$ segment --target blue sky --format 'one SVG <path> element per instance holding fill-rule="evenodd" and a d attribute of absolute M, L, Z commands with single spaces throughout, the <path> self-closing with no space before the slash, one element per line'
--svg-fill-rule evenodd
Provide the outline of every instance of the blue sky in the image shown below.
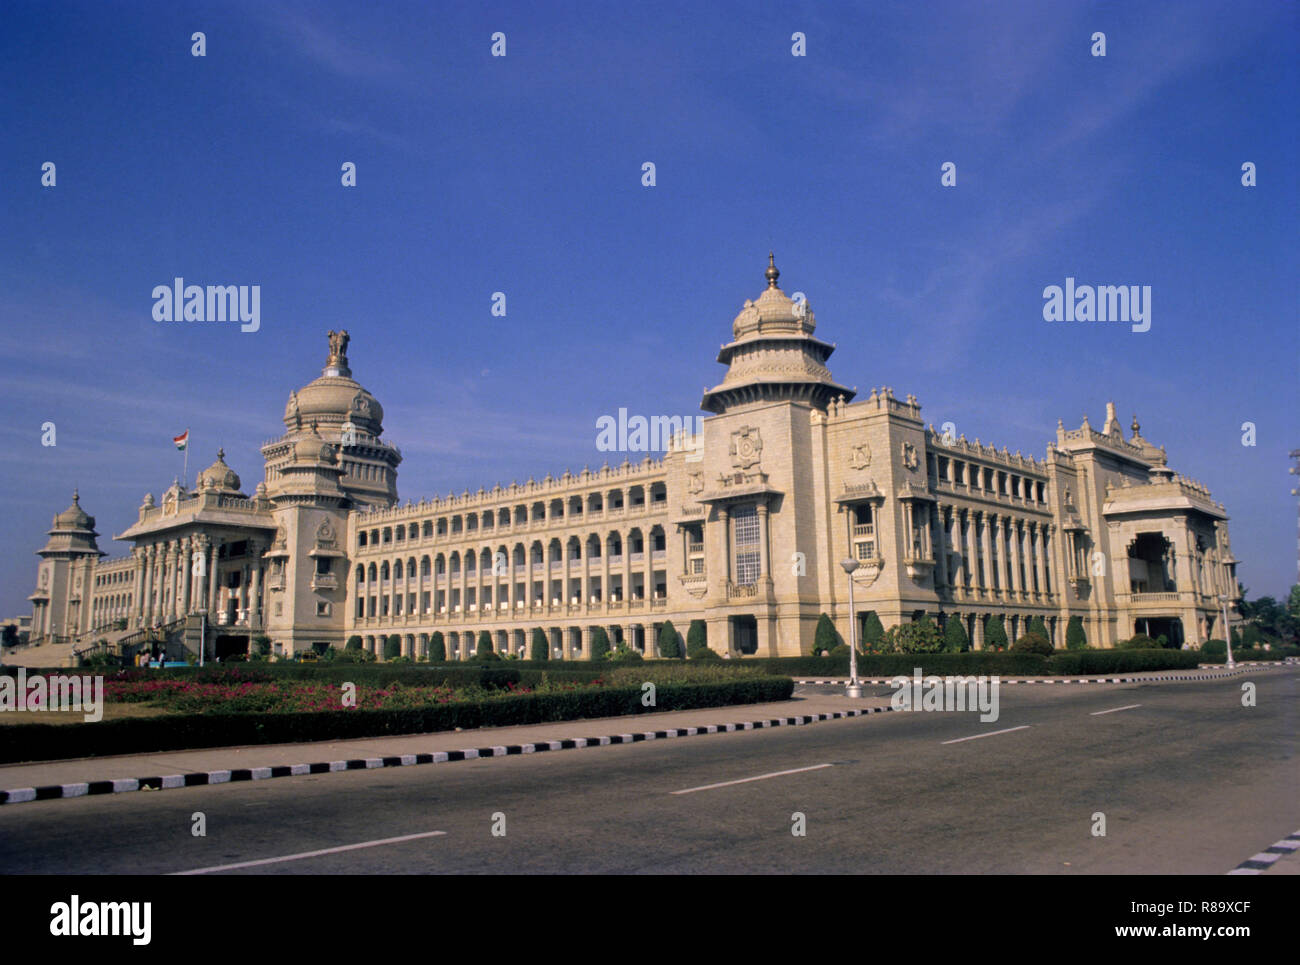
<path fill-rule="evenodd" d="M 170 437 L 191 427 L 190 477 L 222 446 L 250 492 L 262 473 L 256 447 L 279 433 L 287 393 L 320 373 L 328 328 L 348 328 L 353 372 L 386 406 L 386 435 L 403 449 L 399 493 L 417 498 L 601 464 L 594 421 L 607 412 L 697 414 L 702 388 L 722 378 L 714 357 L 743 301 L 761 292 L 768 248 L 775 249 L 785 291 L 807 292 L 839 382 L 917 394 L 926 420 L 1041 458 L 1057 423 L 1101 425 L 1108 400 L 1227 506 L 1241 575 L 1252 594 L 1285 595 L 1296 574 L 1296 507 L 1286 452 L 1300 446 L 1296 156 L 1298 14 L 1295 3 L 524 3 L 512 4 L 6 3 L 0 13 L 0 405 L 0 542 L 0 616 L 26 612 L 46 528 L 77 485 L 111 555 L 146 491 L 159 494 L 182 469 Z M 261 330 L 153 322 L 151 290 L 179 275 L 194 283 L 261 285 Z M 1042 290 L 1070 276 L 1082 283 L 1152 286 L 1152 326 L 1044 323 Z M 343 161 L 357 164 L 357 188 L 339 185 Z M 57 163 L 57 187 L 40 186 L 42 162 Z M 507 57 L 490 57 L 492 32 L 506 33 Z M 490 315 L 492 292 L 507 293 L 507 317 Z M 192 32 L 206 33 L 207 57 L 190 56 Z M 1240 185 L 1244 161 L 1257 164 L 1258 187 Z M 1093 32 L 1106 33 L 1107 57 L 1089 55 Z M 943 162 L 957 164 L 957 187 L 940 186 Z M 40 446 L 43 422 L 57 424 L 57 447 Z M 791 56 L 793 32 L 807 34 L 807 57 Z M 641 186 L 644 161 L 656 164 L 657 186 Z M 1256 424 L 1257 446 L 1240 444 L 1245 421 Z"/>

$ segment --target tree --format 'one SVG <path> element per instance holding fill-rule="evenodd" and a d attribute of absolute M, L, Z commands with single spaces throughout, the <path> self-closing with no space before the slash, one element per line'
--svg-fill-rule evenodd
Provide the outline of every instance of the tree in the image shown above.
<path fill-rule="evenodd" d="M 892 626 L 885 634 L 880 646 L 886 652 L 909 653 L 937 653 L 943 648 L 944 642 L 938 630 L 928 617 L 923 617 L 920 621 Z"/>
<path fill-rule="evenodd" d="M 816 627 L 813 649 L 813 655 L 818 655 L 829 652 L 840 644 L 840 638 L 829 616 L 824 611 L 819 617 Z"/>
<path fill-rule="evenodd" d="M 1044 621 L 1042 617 L 1036 615 L 1030 618 L 1026 632 L 1026 634 L 1036 634 L 1050 641 L 1050 637 Z"/>
<path fill-rule="evenodd" d="M 962 619 L 956 615 L 950 615 L 944 624 L 944 650 L 948 652 L 962 652 L 970 649 L 970 641 Z"/>
<path fill-rule="evenodd" d="M 345 649 L 350 650 L 359 650 L 363 648 L 363 641 L 361 636 L 357 635 L 351 635 L 346 642 Z"/>
<path fill-rule="evenodd" d="M 708 649 L 707 634 L 707 628 L 705 622 L 699 619 L 693 619 L 689 626 L 687 636 L 687 656 L 693 656 L 693 651 L 704 649 Z"/>
<path fill-rule="evenodd" d="M 995 615 L 989 621 L 986 627 L 984 639 L 984 649 L 992 651 L 1006 648 L 1008 641 L 1003 619 L 1000 615 Z"/>
<path fill-rule="evenodd" d="M 401 645 L 400 636 L 396 634 L 387 636 L 384 647 L 384 659 L 389 660 L 393 659 L 401 655 Z"/>
<path fill-rule="evenodd" d="M 432 663 L 445 663 L 447 659 L 445 643 L 445 638 L 441 631 L 434 631 L 430 638 L 429 647 L 429 661 Z"/>
<path fill-rule="evenodd" d="M 488 654 L 494 653 L 494 649 L 491 634 L 485 630 L 481 630 L 477 640 L 476 657 L 484 657 Z"/>
<path fill-rule="evenodd" d="M 545 631 L 540 627 L 534 629 L 531 642 L 530 658 L 535 661 L 544 662 L 549 660 L 550 652 L 549 643 Z"/>
<path fill-rule="evenodd" d="M 604 628 L 598 625 L 593 629 L 591 639 L 591 652 L 590 656 L 592 660 L 603 660 L 609 655 L 610 649 L 610 645 L 608 635 Z"/>
<path fill-rule="evenodd" d="M 665 658 L 672 659 L 680 659 L 684 657 L 680 644 L 678 633 L 670 620 L 661 625 L 658 640 L 658 644 L 660 655 Z"/>
<path fill-rule="evenodd" d="M 879 649 L 885 634 L 883 626 L 875 611 L 870 611 L 864 623 L 862 638 L 862 649 L 866 651 Z"/>
<path fill-rule="evenodd" d="M 1034 632 L 1028 632 L 1017 640 L 1012 648 L 1015 652 L 1039 654 L 1051 657 L 1054 651 L 1052 645 L 1045 636 Z"/>
<path fill-rule="evenodd" d="M 1086 649 L 1087 641 L 1081 617 L 1076 615 L 1070 617 L 1067 625 L 1066 636 L 1066 650 L 1075 650 Z"/>
<path fill-rule="evenodd" d="M 1 645 L 8 647 L 13 647 L 18 645 L 19 641 L 19 636 L 17 628 L 14 624 L 6 624 L 3 629 L 3 636 Z"/>

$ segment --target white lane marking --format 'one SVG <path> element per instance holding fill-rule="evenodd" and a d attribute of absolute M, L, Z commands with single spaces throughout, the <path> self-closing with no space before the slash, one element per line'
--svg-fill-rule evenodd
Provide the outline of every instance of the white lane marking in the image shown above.
<path fill-rule="evenodd" d="M 826 763 L 812 766 L 775 772 L 736 780 L 722 782 L 669 792 L 674 795 L 678 795 L 712 789 L 782 776 L 825 768 L 833 766 L 832 764 Z"/>
<path fill-rule="evenodd" d="M 953 744 L 962 742 L 1011 732 L 1029 728 L 1032 725 L 1020 725 L 1020 726 L 1003 729 L 946 741 L 941 742 L 941 744 Z"/>
<path fill-rule="evenodd" d="M 283 856 L 202 868 L 171 873 L 178 876 L 192 875 L 266 865 L 367 848 L 404 842 L 419 839 L 447 835 L 446 831 L 432 831 L 403 836 L 376 840 Z"/>
<path fill-rule="evenodd" d="M 1133 704 L 1101 711 L 1091 712 L 1089 716 L 1094 716 L 1132 709 L 1142 706 L 1141 704 Z"/>

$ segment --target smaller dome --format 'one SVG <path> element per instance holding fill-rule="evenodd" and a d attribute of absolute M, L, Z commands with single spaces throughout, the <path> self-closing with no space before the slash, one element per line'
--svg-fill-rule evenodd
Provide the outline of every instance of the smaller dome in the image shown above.
<path fill-rule="evenodd" d="M 334 463 L 336 459 L 334 446 L 324 440 L 317 431 L 317 426 L 313 421 L 310 431 L 299 438 L 293 445 L 293 457 L 295 462 L 304 463 Z"/>
<path fill-rule="evenodd" d="M 219 449 L 216 461 L 199 475 L 199 489 L 215 489 L 219 491 L 239 493 L 241 485 L 240 477 L 224 462 L 224 449 Z"/>
<path fill-rule="evenodd" d="M 59 530 L 94 530 L 95 519 L 89 515 L 79 506 L 79 491 L 74 489 L 72 505 L 62 512 L 56 515 L 53 520 L 53 528 Z"/>
<path fill-rule="evenodd" d="M 753 335 L 785 333 L 796 335 L 811 335 L 815 330 L 815 318 L 806 300 L 797 302 L 786 295 L 776 284 L 779 273 L 774 264 L 773 256 L 769 255 L 769 266 L 765 274 L 769 285 L 756 300 L 746 300 L 742 309 L 733 322 L 733 336 L 737 340 Z"/>

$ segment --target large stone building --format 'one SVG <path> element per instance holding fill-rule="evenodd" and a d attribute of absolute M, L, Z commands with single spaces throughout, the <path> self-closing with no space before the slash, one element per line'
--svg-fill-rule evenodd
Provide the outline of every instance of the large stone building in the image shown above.
<path fill-rule="evenodd" d="M 1038 615 L 1060 647 L 1069 617 L 1080 616 L 1090 644 L 1110 645 L 1140 630 L 1190 644 L 1221 634 L 1219 593 L 1238 593 L 1225 513 L 1206 488 L 1167 469 L 1165 452 L 1142 437 L 1135 418 L 1127 439 L 1110 404 L 1102 427 L 1058 428 L 1040 460 L 927 428 L 916 398 L 878 387 L 862 398 L 834 380 L 826 364 L 835 347 L 815 336 L 814 313 L 778 288 L 779 273 L 769 258 L 766 289 L 741 309 L 717 358 L 727 372 L 703 397 L 702 434 L 676 434 L 663 458 L 399 504 L 396 480 L 401 452 L 383 438 L 383 407 L 350 375 L 347 334 L 330 332 L 330 353 L 322 375 L 289 396 L 282 434 L 261 447 L 265 475 L 249 496 L 221 453 L 190 490 L 176 481 L 157 500 L 146 494 L 137 519 L 114 538 L 132 544 L 129 556 L 106 561 L 79 500 L 55 518 L 38 570 L 31 635 L 91 640 L 117 632 L 128 645 L 159 625 L 192 649 L 201 621 L 218 652 L 239 650 L 264 633 L 279 654 L 341 645 L 353 633 L 379 653 L 387 636 L 398 635 L 404 655 L 423 656 L 432 633 L 442 631 L 450 656 L 467 657 L 482 630 L 500 651 L 524 651 L 536 627 L 544 630 L 556 655 L 584 658 L 595 628 L 653 655 L 660 624 L 705 621 L 710 647 L 736 655 L 794 655 L 811 651 L 818 614 L 829 613 L 848 638 L 848 579 L 839 561 L 857 559 L 854 596 L 859 622 L 873 610 L 886 627 L 922 616 L 961 620 L 978 648 L 990 617 L 1001 614 L 1012 640 Z"/>

